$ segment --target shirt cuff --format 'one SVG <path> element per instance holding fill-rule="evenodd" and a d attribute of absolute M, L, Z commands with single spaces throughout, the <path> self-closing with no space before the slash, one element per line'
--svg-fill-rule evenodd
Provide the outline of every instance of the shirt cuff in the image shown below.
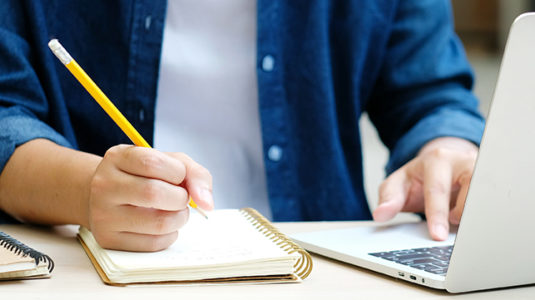
<path fill-rule="evenodd" d="M 390 158 L 385 168 L 387 174 L 391 173 L 402 166 L 414 157 L 417 153 L 427 142 L 440 137 L 456 137 L 465 139 L 479 145 L 482 137 L 485 125 L 485 121 L 481 116 L 468 113 L 466 111 L 450 109 L 442 109 L 436 113 L 425 118 L 419 122 L 404 135 L 397 143 L 391 153 Z"/>
<path fill-rule="evenodd" d="M 7 162 L 16 149 L 16 147 L 34 139 L 41 138 L 47 139 L 59 145 L 72 148 L 72 145 L 61 135 L 49 126 L 35 117 L 32 113 L 21 107 L 0 108 L 0 172 L 3 170 Z"/>

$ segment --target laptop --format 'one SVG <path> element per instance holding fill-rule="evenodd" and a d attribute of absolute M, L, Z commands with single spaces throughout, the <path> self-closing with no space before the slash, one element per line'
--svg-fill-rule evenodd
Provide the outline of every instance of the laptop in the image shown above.
<path fill-rule="evenodd" d="M 427 232 L 426 224 L 421 222 L 392 226 L 381 226 L 350 228 L 294 234 L 290 236 L 305 248 L 310 251 L 411 282 L 454 293 L 531 284 L 535 283 L 535 78 L 535 13 L 527 13 L 518 17 L 511 27 L 490 111 L 461 221 L 456 233 L 452 232 L 446 242 L 431 241 Z"/>

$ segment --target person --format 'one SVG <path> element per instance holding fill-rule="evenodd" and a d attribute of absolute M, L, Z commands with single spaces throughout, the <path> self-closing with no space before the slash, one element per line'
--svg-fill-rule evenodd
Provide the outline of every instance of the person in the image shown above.
<path fill-rule="evenodd" d="M 79 224 L 89 228 L 103 247 L 139 251 L 156 251 L 170 246 L 189 217 L 187 201 L 190 195 L 201 208 L 226 207 L 253 206 L 276 221 L 327 220 L 388 220 L 401 211 L 426 213 L 431 239 L 444 240 L 451 224 L 459 222 L 484 125 L 475 96 L 470 92 L 474 77 L 452 25 L 450 4 L 445 0 L 384 1 L 368 0 L 350 1 L 214 0 L 192 1 L 12 1 L 0 1 L 0 171 L 0 210 L 5 212 L 3 219 L 43 224 Z M 56 37 L 155 149 L 135 147 L 48 50 L 47 43 L 51 37 Z M 391 155 L 386 167 L 388 176 L 379 189 L 379 205 L 372 216 L 364 194 L 359 119 L 366 111 Z"/>

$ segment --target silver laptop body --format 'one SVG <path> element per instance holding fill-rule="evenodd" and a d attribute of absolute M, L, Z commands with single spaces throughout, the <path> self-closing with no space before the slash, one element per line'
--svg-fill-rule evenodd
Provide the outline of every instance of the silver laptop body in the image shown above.
<path fill-rule="evenodd" d="M 456 236 L 452 233 L 448 241 L 439 243 L 430 240 L 425 223 L 408 224 L 399 226 L 363 227 L 297 234 L 291 236 L 310 251 L 412 282 L 455 293 L 530 284 L 535 283 L 535 13 L 527 13 L 517 18 L 511 27 L 490 111 L 461 221 Z M 435 274 L 369 254 L 398 250 L 449 245 L 455 240 L 446 274 Z"/>

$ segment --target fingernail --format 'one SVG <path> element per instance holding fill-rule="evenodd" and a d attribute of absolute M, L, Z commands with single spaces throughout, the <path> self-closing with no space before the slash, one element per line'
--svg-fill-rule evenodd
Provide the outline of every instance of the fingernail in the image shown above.
<path fill-rule="evenodd" d="M 448 232 L 444 224 L 437 224 L 433 227 L 435 235 L 436 235 L 438 239 L 444 240 L 447 238 L 449 233 Z"/>
<path fill-rule="evenodd" d="M 213 207 L 213 196 L 211 191 L 203 188 L 201 191 L 200 195 L 203 201 L 208 204 L 211 206 L 209 207 Z"/>

